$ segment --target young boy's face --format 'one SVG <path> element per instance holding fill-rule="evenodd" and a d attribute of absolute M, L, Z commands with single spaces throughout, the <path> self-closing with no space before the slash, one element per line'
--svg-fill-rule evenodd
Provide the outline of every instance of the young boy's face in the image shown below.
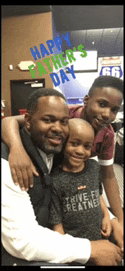
<path fill-rule="evenodd" d="M 84 162 L 86 160 L 91 156 L 91 150 L 93 146 L 94 138 L 95 137 L 93 128 L 88 124 L 88 126 L 86 123 L 81 125 L 77 125 L 77 124 L 73 126 L 71 128 L 69 124 L 69 136 L 64 152 L 64 158 L 66 163 L 69 168 L 74 169 L 72 168 L 79 170 L 83 168 Z"/>
<path fill-rule="evenodd" d="M 104 88 L 99 88 L 95 89 L 93 94 L 91 97 L 87 95 L 84 100 L 85 108 L 85 118 L 88 122 L 90 122 L 93 127 L 96 130 L 94 131 L 98 131 L 109 125 L 109 124 L 115 120 L 116 116 L 122 102 L 122 93 L 116 89 L 111 87 L 102 87 Z"/>

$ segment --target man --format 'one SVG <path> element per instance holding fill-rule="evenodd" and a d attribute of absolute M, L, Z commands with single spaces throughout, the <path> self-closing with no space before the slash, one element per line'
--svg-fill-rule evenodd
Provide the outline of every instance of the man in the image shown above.
<path fill-rule="evenodd" d="M 23 129 L 21 136 L 21 145 L 23 143 L 25 149 L 34 163 L 38 172 L 34 178 L 34 187 L 27 192 L 20 189 L 20 186 L 15 186 L 12 179 L 8 162 L 8 150 L 6 150 L 7 145 L 3 145 L 2 175 L 2 243 L 5 249 L 12 256 L 30 261 L 46 261 L 50 263 L 63 263 L 76 261 L 82 264 L 86 263 L 89 258 L 97 265 L 118 265 L 122 258 L 122 254 L 120 248 L 106 240 L 96 241 L 90 241 L 86 239 L 78 238 L 74 238 L 69 235 L 63 235 L 54 232 L 47 228 L 48 224 L 47 222 L 46 213 L 48 214 L 50 199 L 50 195 L 49 188 L 51 179 L 47 178 L 52 166 L 53 154 L 60 152 L 64 142 L 68 134 L 68 111 L 65 99 L 62 94 L 57 91 L 50 89 L 43 89 L 35 92 L 30 97 L 28 105 L 28 110 L 25 116 L 25 130 Z M 13 152 L 13 148 L 18 152 L 17 148 L 19 147 L 16 140 L 17 136 L 9 143 L 10 153 Z M 27 172 L 23 171 L 24 177 L 26 177 Z M 46 171 L 46 167 L 48 168 L 48 172 Z M 41 201 L 43 202 L 43 206 L 41 205 Z M 22 178 L 21 173 L 20 174 L 20 178 Z"/>

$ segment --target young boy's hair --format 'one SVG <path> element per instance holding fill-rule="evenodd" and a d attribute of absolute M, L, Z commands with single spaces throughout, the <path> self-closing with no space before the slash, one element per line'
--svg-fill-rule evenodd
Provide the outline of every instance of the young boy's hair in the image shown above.
<path fill-rule="evenodd" d="M 95 136 L 95 131 L 92 125 L 87 121 L 83 119 L 79 118 L 71 118 L 73 119 L 69 119 L 69 131 L 71 126 L 72 129 L 72 127 L 76 128 L 77 131 L 77 128 L 80 124 L 80 126 L 84 124 L 87 126 L 85 127 L 87 127 L 92 130 L 92 131 L 94 134 Z"/>
<path fill-rule="evenodd" d="M 45 96 L 57 96 L 63 98 L 66 103 L 66 99 L 62 93 L 54 89 L 48 88 L 40 88 L 38 89 L 31 94 L 28 99 L 27 110 L 28 111 L 32 113 L 32 114 L 35 113 L 36 109 L 37 111 L 38 99 Z"/>
<path fill-rule="evenodd" d="M 100 76 L 96 78 L 93 83 L 88 93 L 89 97 L 90 96 L 94 95 L 94 91 L 96 88 L 111 87 L 112 87 L 118 90 L 123 94 L 123 80 L 115 77 L 109 76 Z"/>

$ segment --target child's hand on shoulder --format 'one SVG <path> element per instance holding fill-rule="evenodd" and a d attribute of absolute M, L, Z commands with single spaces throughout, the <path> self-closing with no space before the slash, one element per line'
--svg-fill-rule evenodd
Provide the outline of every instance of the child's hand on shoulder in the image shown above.
<path fill-rule="evenodd" d="M 102 227 L 101 234 L 106 238 L 108 238 L 110 235 L 112 230 L 111 223 L 109 215 L 105 215 L 102 219 Z"/>

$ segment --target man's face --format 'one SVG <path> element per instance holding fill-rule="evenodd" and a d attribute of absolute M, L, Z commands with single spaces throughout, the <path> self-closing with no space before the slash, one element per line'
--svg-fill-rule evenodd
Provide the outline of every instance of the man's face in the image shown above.
<path fill-rule="evenodd" d="M 94 94 L 90 97 L 91 96 L 86 96 L 84 100 L 85 107 L 85 111 L 83 111 L 83 118 L 90 122 L 91 126 L 92 125 L 96 132 L 102 129 L 107 126 L 112 122 L 115 120 L 116 116 L 122 102 L 122 93 L 116 89 L 111 87 L 104 87 L 102 88 L 98 88 L 94 90 Z"/>
<path fill-rule="evenodd" d="M 38 106 L 36 112 L 31 116 L 26 115 L 26 122 L 28 123 L 29 127 L 28 131 L 30 132 L 31 136 L 37 147 L 38 147 L 47 154 L 55 154 L 60 152 L 69 132 L 68 121 L 68 109 L 66 104 L 63 98 L 55 96 L 45 96 L 38 99 Z"/>

